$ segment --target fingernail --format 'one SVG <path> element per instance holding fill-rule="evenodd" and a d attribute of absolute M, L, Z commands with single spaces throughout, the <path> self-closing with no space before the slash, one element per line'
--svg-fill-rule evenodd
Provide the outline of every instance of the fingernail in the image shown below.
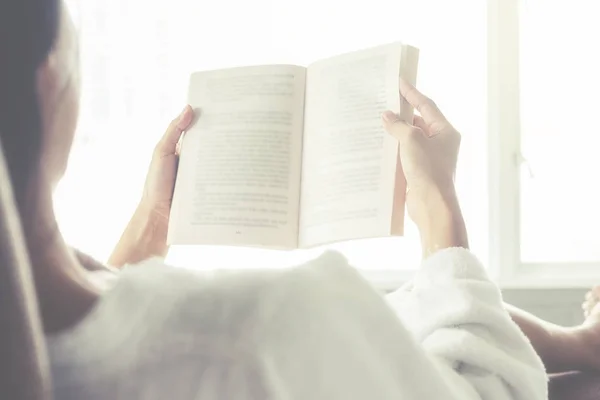
<path fill-rule="evenodd" d="M 185 116 L 189 109 L 189 107 L 187 104 L 181 112 L 179 116 L 180 120 L 181 119 Z"/>
<path fill-rule="evenodd" d="M 387 122 L 394 122 L 398 120 L 398 116 L 394 112 L 387 110 L 389 111 L 385 111 L 382 115 L 382 118 Z"/>

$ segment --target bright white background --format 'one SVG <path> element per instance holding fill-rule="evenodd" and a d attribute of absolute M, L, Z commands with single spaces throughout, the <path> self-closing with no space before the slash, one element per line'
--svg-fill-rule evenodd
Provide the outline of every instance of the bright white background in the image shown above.
<path fill-rule="evenodd" d="M 533 180 L 530 176 L 529 168 L 524 168 L 522 183 L 521 256 L 525 262 L 600 262 L 600 160 L 598 149 L 600 142 L 600 57 L 597 41 L 600 36 L 600 6 L 586 0 L 558 1 L 526 0 L 522 8 L 522 40 L 521 57 L 522 153 L 529 162 Z"/>
<path fill-rule="evenodd" d="M 250 2 L 239 0 L 200 1 L 194 0 L 147 1 L 139 0 L 69 0 L 81 35 L 83 91 L 80 126 L 68 172 L 56 193 L 56 209 L 62 231 L 70 243 L 105 261 L 138 201 L 152 148 L 169 122 L 183 108 L 188 74 L 196 70 L 266 63 L 296 63 L 304 65 L 323 57 L 398 40 L 417 46 L 421 51 L 418 87 L 432 97 L 463 136 L 457 184 L 473 251 L 492 266 L 493 275 L 512 281 L 533 262 L 537 272 L 528 279 L 550 271 L 556 277 L 570 270 L 551 267 L 557 263 L 586 262 L 581 279 L 597 274 L 586 264 L 600 261 L 600 212 L 596 212 L 600 197 L 595 183 L 600 161 L 594 155 L 599 129 L 593 117 L 600 104 L 594 95 L 600 87 L 593 38 L 600 37 L 590 1 L 496 0 L 376 0 L 357 2 L 334 0 L 257 0 Z M 405 238 L 362 241 L 334 245 L 370 276 L 384 281 L 403 276 L 418 265 L 420 250 L 416 229 L 409 223 Z M 190 247 L 172 249 L 169 258 L 173 264 L 206 268 L 288 265 L 324 250 L 288 252 L 225 248 Z M 508 62 L 507 74 L 495 64 Z M 517 163 L 524 156 L 529 163 Z"/>

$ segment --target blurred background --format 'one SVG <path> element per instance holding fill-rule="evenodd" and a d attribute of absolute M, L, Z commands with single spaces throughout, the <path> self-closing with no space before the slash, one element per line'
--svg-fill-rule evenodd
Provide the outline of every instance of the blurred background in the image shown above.
<path fill-rule="evenodd" d="M 595 120 L 600 101 L 595 95 L 600 89 L 600 60 L 595 53 L 595 38 L 600 37 L 600 25 L 596 23 L 594 3 L 586 0 L 418 0 L 371 0 L 365 3 L 334 0 L 224 0 L 216 1 L 68 0 L 69 6 L 80 34 L 83 88 L 81 120 L 67 175 L 55 193 L 55 205 L 61 228 L 68 242 L 99 259 L 106 260 L 138 202 L 152 149 L 168 124 L 185 103 L 188 76 L 192 71 L 266 63 L 290 63 L 306 65 L 323 57 L 398 40 L 421 48 L 418 87 L 435 101 L 463 136 L 457 184 L 473 250 L 505 288 L 525 288 L 530 300 L 538 292 L 543 307 L 547 307 L 548 289 L 567 289 L 579 303 L 581 289 L 600 282 L 600 191 L 597 187 L 600 159 L 597 153 L 600 129 Z M 379 285 L 392 288 L 418 267 L 420 252 L 416 228 L 408 222 L 404 238 L 367 240 L 332 245 Z M 294 264 L 324 250 L 282 252 L 266 250 L 197 246 L 172 248 L 168 260 L 175 265 L 198 268 L 278 266 Z M 209 258 L 210 265 L 195 262 Z"/>

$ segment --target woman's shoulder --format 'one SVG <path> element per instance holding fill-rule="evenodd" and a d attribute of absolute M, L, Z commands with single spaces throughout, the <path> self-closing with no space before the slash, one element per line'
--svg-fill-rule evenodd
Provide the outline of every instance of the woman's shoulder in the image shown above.
<path fill-rule="evenodd" d="M 323 334 L 327 346 L 339 336 L 350 331 L 356 332 L 362 329 L 378 315 L 383 322 L 392 317 L 382 299 L 339 253 L 326 253 L 304 264 L 289 268 L 256 270 L 215 271 L 174 268 L 157 259 L 129 266 L 120 272 L 117 282 L 102 298 L 88 318 L 72 331 L 49 339 L 52 367 L 62 387 L 88 387 L 91 379 L 115 383 L 132 371 L 146 371 L 143 379 L 159 380 L 165 377 L 164 366 L 169 365 L 182 376 L 196 370 L 201 360 L 215 364 L 236 359 L 235 365 L 246 362 L 253 366 L 263 355 L 292 354 L 299 356 L 313 350 L 308 347 Z M 290 343 L 298 343 L 291 351 Z M 186 365 L 195 365 L 190 370 Z"/>
<path fill-rule="evenodd" d="M 103 281 L 108 288 L 90 313 L 73 331 L 99 331 L 104 326 L 121 326 L 120 331 L 135 329 L 138 324 L 160 326 L 163 334 L 170 328 L 180 334 L 188 329 L 197 331 L 211 325 L 217 329 L 234 326 L 250 318 L 255 318 L 268 312 L 271 308 L 302 301 L 306 301 L 332 293 L 338 292 L 340 288 L 356 285 L 366 285 L 357 271 L 350 267 L 346 259 L 338 253 L 327 252 L 317 258 L 298 266 L 272 269 L 261 269 L 245 270 L 241 269 L 219 270 L 207 268 L 183 268 L 168 266 L 161 258 L 152 258 L 137 264 L 126 266 L 115 274 L 105 272 L 95 278 Z"/>
<path fill-rule="evenodd" d="M 210 268 L 210 260 L 206 260 L 196 268 L 185 268 L 169 266 L 162 258 L 152 258 L 137 264 L 126 266 L 121 272 L 116 287 L 128 294 L 140 290 L 146 293 L 154 288 L 153 297 L 157 294 L 188 298 L 198 296 L 223 296 L 229 299 L 233 299 L 247 295 L 255 296 L 265 292 L 273 291 L 282 286 L 287 285 L 296 286 L 307 290 L 321 282 L 327 286 L 335 285 L 342 285 L 351 282 L 363 281 L 359 273 L 351 267 L 346 258 L 338 252 L 326 251 L 321 255 L 311 260 L 292 267 L 272 268 L 236 269 L 218 269 Z"/>
<path fill-rule="evenodd" d="M 274 269 L 233 270 L 188 269 L 169 266 L 162 259 L 156 258 L 126 267 L 117 273 L 116 277 L 90 313 L 73 331 L 78 331 L 80 336 L 93 335 L 109 326 L 119 326 L 119 333 L 152 327 L 167 337 L 170 331 L 180 336 L 188 332 L 197 334 L 208 329 L 214 332 L 236 329 L 250 322 L 257 325 L 274 312 L 302 303 L 326 302 L 328 297 L 352 296 L 356 296 L 356 289 L 371 288 L 340 253 L 327 252 L 317 258 L 298 266 Z"/>

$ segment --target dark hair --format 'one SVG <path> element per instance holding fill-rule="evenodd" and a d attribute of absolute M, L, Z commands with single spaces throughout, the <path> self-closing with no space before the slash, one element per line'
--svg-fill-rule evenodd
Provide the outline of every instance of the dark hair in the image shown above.
<path fill-rule="evenodd" d="M 61 0 L 0 0 L 0 142 L 6 161 L 9 177 L 19 213 L 23 216 L 27 211 L 27 192 L 38 169 L 42 140 L 42 120 L 37 90 L 37 71 L 49 54 L 57 38 L 61 8 Z M 9 196 L 10 185 L 2 185 L 0 208 L 0 322 L 2 328 L 0 335 L 0 391 L 3 397 L 14 399 L 45 399 L 50 397 L 51 391 L 41 325 L 31 273 L 23 241 Z M 3 169 L 0 164 L 0 183 L 6 183 Z"/>
<path fill-rule="evenodd" d="M 23 205 L 28 187 L 38 166 L 42 143 L 42 124 L 36 82 L 36 73 L 41 64 L 46 60 L 57 38 L 61 11 L 61 0 L 1 0 L 0 5 L 0 67 L 0 138 L 16 200 L 20 209 Z"/>

